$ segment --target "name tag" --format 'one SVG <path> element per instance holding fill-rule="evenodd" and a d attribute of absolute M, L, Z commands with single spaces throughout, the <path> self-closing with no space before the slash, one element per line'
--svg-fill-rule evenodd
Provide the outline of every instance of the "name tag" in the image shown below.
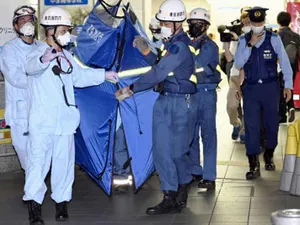
<path fill-rule="evenodd" d="M 272 59 L 272 54 L 270 50 L 265 50 L 264 53 L 264 59 Z"/>

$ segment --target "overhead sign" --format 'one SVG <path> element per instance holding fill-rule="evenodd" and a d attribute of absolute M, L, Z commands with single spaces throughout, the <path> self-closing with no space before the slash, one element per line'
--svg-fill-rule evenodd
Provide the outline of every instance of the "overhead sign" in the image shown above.
<path fill-rule="evenodd" d="M 88 4 L 88 0 L 44 0 L 44 4 L 47 6 L 64 5 L 86 5 Z"/>

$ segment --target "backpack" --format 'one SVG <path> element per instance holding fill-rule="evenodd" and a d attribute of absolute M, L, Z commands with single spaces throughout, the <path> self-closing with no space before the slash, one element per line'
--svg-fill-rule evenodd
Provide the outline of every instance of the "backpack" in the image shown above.
<path fill-rule="evenodd" d="M 292 67 L 294 73 L 296 73 L 298 70 L 298 60 L 300 56 L 300 37 L 296 32 L 295 34 L 292 30 L 288 29 L 289 30 L 284 30 L 279 33 L 279 34 L 281 38 L 287 54 Z"/>

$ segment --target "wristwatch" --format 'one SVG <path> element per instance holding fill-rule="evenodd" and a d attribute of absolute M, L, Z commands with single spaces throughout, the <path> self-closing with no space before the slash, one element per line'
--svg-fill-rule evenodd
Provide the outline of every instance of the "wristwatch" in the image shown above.
<path fill-rule="evenodd" d="M 253 47 L 251 43 L 249 42 L 248 41 L 247 45 L 250 49 L 251 48 Z"/>

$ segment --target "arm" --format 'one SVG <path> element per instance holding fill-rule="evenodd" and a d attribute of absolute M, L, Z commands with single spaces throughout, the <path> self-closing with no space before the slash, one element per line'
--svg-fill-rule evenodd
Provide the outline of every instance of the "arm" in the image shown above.
<path fill-rule="evenodd" d="M 177 44 L 173 44 L 169 49 L 169 50 L 164 57 L 160 60 L 158 64 L 154 65 L 151 70 L 139 78 L 131 87 L 131 89 L 135 92 L 139 92 L 152 88 L 156 85 L 165 80 L 169 74 L 169 73 L 174 72 L 174 71 L 182 62 L 182 61 L 185 57 L 185 53 L 181 46 Z M 188 48 L 187 51 L 189 51 Z"/>
<path fill-rule="evenodd" d="M 233 43 L 226 42 L 225 44 L 224 42 L 225 57 L 227 62 L 229 62 L 233 61 L 234 57 L 234 56 L 230 50 L 230 45 Z"/>
<path fill-rule="evenodd" d="M 85 66 L 77 59 L 72 57 L 71 54 L 66 54 L 68 58 L 71 62 L 73 66 L 72 80 L 75 87 L 81 88 L 85 87 L 98 85 L 104 82 L 105 80 L 105 70 L 103 69 L 95 69 Z"/>
<path fill-rule="evenodd" d="M 144 57 L 146 61 L 149 65 L 155 65 L 157 58 L 158 57 L 154 52 L 150 51 L 147 55 L 144 55 Z"/>
<path fill-rule="evenodd" d="M 15 50 L 8 46 L 4 46 L 1 55 L 2 53 L 2 63 L 1 70 L 7 82 L 14 87 L 23 89 L 27 89 L 27 76 L 24 70 L 25 69 L 21 67 L 22 63 L 20 63 L 20 59 L 17 55 Z"/>
<path fill-rule="evenodd" d="M 276 36 L 272 36 L 271 41 L 273 47 L 278 56 L 281 69 L 283 73 L 283 77 L 285 88 L 292 89 L 293 89 L 293 74 L 289 60 L 286 52 L 282 42 L 279 36 L 277 34 Z"/>
<path fill-rule="evenodd" d="M 237 69 L 242 69 L 248 60 L 251 54 L 251 48 L 248 47 L 244 36 L 243 36 L 239 38 L 238 47 L 237 46 L 237 51 L 234 58 L 235 59 L 235 63 L 234 63 Z"/>
<path fill-rule="evenodd" d="M 46 63 L 42 63 L 41 58 L 45 51 L 47 47 L 42 46 L 38 46 L 40 47 L 37 47 L 27 56 L 26 61 L 25 68 L 27 75 L 32 76 L 38 76 L 42 75 L 49 66 L 50 64 L 50 62 Z"/>
<path fill-rule="evenodd" d="M 197 73 L 201 76 L 202 74 L 206 74 L 208 76 L 214 75 L 216 68 L 219 62 L 219 60 L 218 51 L 219 51 L 217 46 L 213 44 L 206 44 L 208 45 L 204 45 L 200 51 L 200 53 L 196 60 L 197 62 L 197 69 L 202 68 L 203 68 L 203 72 Z"/>

